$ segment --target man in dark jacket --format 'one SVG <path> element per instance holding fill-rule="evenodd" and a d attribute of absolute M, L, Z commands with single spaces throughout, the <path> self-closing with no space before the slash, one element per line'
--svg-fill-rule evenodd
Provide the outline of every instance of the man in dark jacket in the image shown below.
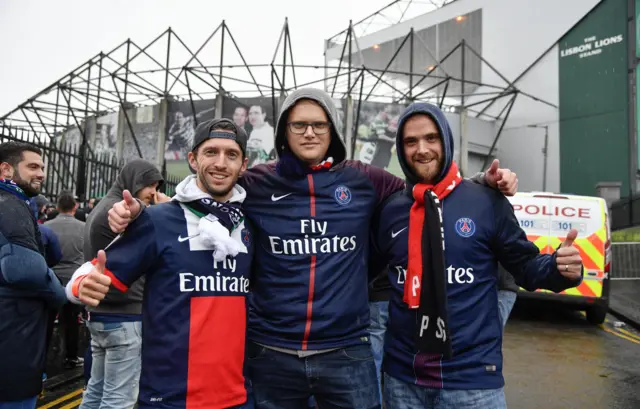
<path fill-rule="evenodd" d="M 388 264 L 389 278 L 393 288 L 389 305 L 390 318 L 385 341 L 384 384 L 385 407 L 392 409 L 417 408 L 435 409 L 457 407 L 491 409 L 506 409 L 502 372 L 502 329 L 497 297 L 498 261 L 512 273 L 520 285 L 529 290 L 544 288 L 558 292 L 581 284 L 583 268 L 579 251 L 572 245 L 578 231 L 572 231 L 555 254 L 542 255 L 534 244 L 528 241 L 515 216 L 510 202 L 498 192 L 462 179 L 453 158 L 454 147 L 451 129 L 442 111 L 432 104 L 412 104 L 401 116 L 398 127 L 396 151 L 408 185 L 406 191 L 387 203 L 376 218 L 379 222 L 375 237 L 384 264 Z"/>
<path fill-rule="evenodd" d="M 29 199 L 39 193 L 44 177 L 44 166 L 40 150 L 28 144 L 15 142 L 0 144 L 0 224 L 0 408 L 35 408 L 37 397 L 42 388 L 42 378 L 45 368 L 47 340 L 47 323 L 53 310 L 58 309 L 66 300 L 64 289 L 52 270 L 48 267 L 43 254 L 43 247 L 37 222 L 29 205 Z"/>
<path fill-rule="evenodd" d="M 86 307 L 89 312 L 88 327 L 91 337 L 92 361 L 91 377 L 81 407 L 83 409 L 96 409 L 101 406 L 127 408 L 133 407 L 137 399 L 140 370 L 142 302 L 144 285 L 144 276 L 131 285 L 128 292 L 124 293 L 113 287 L 98 307 Z M 96 257 L 98 251 L 107 248 L 117 235 L 109 228 L 107 215 L 113 204 L 121 200 L 123 190 L 128 190 L 146 206 L 154 203 L 159 189 L 164 182 L 161 174 L 153 164 L 141 159 L 136 159 L 125 165 L 107 194 L 91 212 L 85 225 L 84 250 L 85 261 L 90 261 Z M 120 354 L 118 359 L 108 359 L 114 353 Z"/>

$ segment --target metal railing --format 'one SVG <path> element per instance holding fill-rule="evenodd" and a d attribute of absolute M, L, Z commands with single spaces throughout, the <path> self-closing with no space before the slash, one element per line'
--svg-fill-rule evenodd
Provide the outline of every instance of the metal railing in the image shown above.
<path fill-rule="evenodd" d="M 611 280 L 640 280 L 640 243 L 636 242 L 620 242 L 616 243 L 612 243 L 612 270 L 610 276 Z"/>

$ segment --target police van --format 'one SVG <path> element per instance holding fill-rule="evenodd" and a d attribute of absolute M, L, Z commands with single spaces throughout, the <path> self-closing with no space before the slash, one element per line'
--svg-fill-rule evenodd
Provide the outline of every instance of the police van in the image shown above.
<path fill-rule="evenodd" d="M 519 292 L 519 297 L 554 300 L 567 303 L 584 310 L 588 321 L 593 324 L 600 324 L 604 322 L 608 307 L 609 297 L 609 275 L 611 267 L 611 238 L 608 209 L 603 198 L 595 197 L 533 192 L 531 193 L 519 193 L 509 198 L 521 227 L 526 232 L 528 239 L 538 247 L 542 253 L 552 253 L 560 246 L 570 229 L 575 229 L 579 232 L 574 244 L 580 252 L 584 267 L 584 279 L 580 285 L 557 294 L 546 290 L 538 290 L 534 292 L 528 292 L 523 289 Z"/>

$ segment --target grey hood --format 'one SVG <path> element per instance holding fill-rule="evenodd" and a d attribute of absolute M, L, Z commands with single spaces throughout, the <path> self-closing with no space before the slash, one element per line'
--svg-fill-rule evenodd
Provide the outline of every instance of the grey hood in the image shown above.
<path fill-rule="evenodd" d="M 333 157 L 335 165 L 342 162 L 346 159 L 347 153 L 343 140 L 343 136 L 341 131 L 342 127 L 336 107 L 334 102 L 330 95 L 320 89 L 310 88 L 301 88 L 288 95 L 281 108 L 279 117 L 276 124 L 275 139 L 275 146 L 278 157 L 282 157 L 283 152 L 289 151 L 286 135 L 286 129 L 290 109 L 300 100 L 307 99 L 317 102 L 325 111 L 329 120 L 332 124 L 331 131 L 331 142 L 326 157 Z"/>
<path fill-rule="evenodd" d="M 93 210 L 89 215 L 85 227 L 84 253 L 85 261 L 91 261 L 100 249 L 106 248 L 118 234 L 112 232 L 108 223 L 108 212 L 114 204 L 122 200 L 122 190 L 129 190 L 134 197 L 143 188 L 159 181 L 159 187 L 165 182 L 162 175 L 152 163 L 141 159 L 136 159 L 127 163 L 121 170 L 111 188 L 106 195 Z M 113 287 L 111 287 L 106 297 L 98 307 L 87 307 L 89 311 L 99 313 L 126 314 L 141 314 L 141 307 L 144 285 L 144 276 L 130 286 L 129 291 L 123 293 Z"/>

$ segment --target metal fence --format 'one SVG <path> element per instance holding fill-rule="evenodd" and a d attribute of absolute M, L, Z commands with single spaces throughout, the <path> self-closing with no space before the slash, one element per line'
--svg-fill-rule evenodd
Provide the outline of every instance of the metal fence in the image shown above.
<path fill-rule="evenodd" d="M 620 230 L 636 226 L 640 226 L 640 196 L 636 196 L 634 197 L 625 197 L 611 204 L 610 211 L 612 220 L 611 229 L 614 230 Z"/>
<path fill-rule="evenodd" d="M 14 129 L 11 133 L 0 133 L 0 143 L 11 141 L 26 142 L 42 150 L 42 154 L 45 165 L 46 176 L 42 186 L 42 194 L 55 203 L 60 192 L 67 190 L 73 191 L 79 198 L 82 203 L 92 197 L 98 198 L 104 196 L 112 185 L 125 162 L 118 161 L 114 155 L 106 154 L 95 154 L 89 148 L 84 155 L 78 146 L 73 145 L 69 146 L 53 141 L 43 141 L 32 137 L 18 129 Z M 171 195 L 175 192 L 175 188 L 180 180 L 172 175 L 165 175 L 164 192 Z"/>
<path fill-rule="evenodd" d="M 612 243 L 612 270 L 610 276 L 611 280 L 640 280 L 640 243 L 634 242 L 620 242 L 616 243 Z"/>

